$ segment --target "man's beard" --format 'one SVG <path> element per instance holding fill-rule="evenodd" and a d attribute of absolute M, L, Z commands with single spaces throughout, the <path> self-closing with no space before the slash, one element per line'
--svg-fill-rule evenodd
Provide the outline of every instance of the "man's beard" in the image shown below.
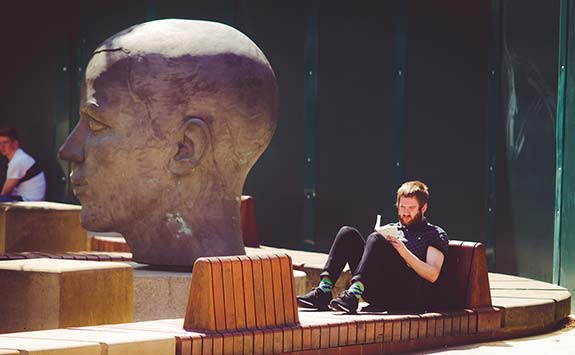
<path fill-rule="evenodd" d="M 416 215 L 412 218 L 408 217 L 410 216 L 404 216 L 398 214 L 399 219 L 401 223 L 405 226 L 410 226 L 417 223 L 421 222 L 423 219 L 422 211 L 420 208 Z M 408 218 L 406 219 L 405 217 L 406 217 Z"/>

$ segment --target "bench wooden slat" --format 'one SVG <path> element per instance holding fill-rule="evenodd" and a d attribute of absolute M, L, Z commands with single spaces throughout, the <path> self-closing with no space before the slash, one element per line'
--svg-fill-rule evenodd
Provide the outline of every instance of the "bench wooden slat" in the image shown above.
<path fill-rule="evenodd" d="M 226 330 L 225 308 L 224 297 L 222 270 L 222 265 L 218 258 L 210 260 L 212 268 L 212 277 L 213 297 L 215 321 L 215 330 Z M 209 284 L 203 286 L 205 287 L 209 287 Z"/>
<path fill-rule="evenodd" d="M 255 257 L 252 259 L 253 271 L 254 291 L 254 295 L 256 314 L 256 327 L 259 329 L 264 329 L 266 326 L 266 312 L 265 297 L 263 275 L 262 261 L 259 257 Z"/>
<path fill-rule="evenodd" d="M 244 295 L 245 283 L 244 285 L 242 266 L 241 259 L 237 258 L 233 263 L 231 263 L 233 279 L 233 292 L 235 312 L 235 320 L 237 329 L 246 329 L 246 315 Z"/>
<path fill-rule="evenodd" d="M 281 258 L 280 260 L 281 276 L 283 280 L 290 280 L 289 285 L 284 285 L 283 290 L 283 299 L 285 300 L 294 299 L 296 296 L 295 291 L 295 287 L 292 276 L 293 274 L 293 267 L 289 258 Z M 285 309 L 285 322 L 288 324 L 293 324 L 298 323 L 298 316 L 297 309 L 292 302 L 284 302 L 286 306 Z"/>
<path fill-rule="evenodd" d="M 186 321 L 197 325 L 197 327 L 204 329 L 216 329 L 215 318 L 209 317 L 203 317 L 204 314 L 214 314 L 214 307 L 213 298 L 214 300 L 213 289 L 211 286 L 212 274 L 211 262 L 207 260 L 200 260 L 196 262 L 192 276 L 191 285 L 210 285 L 210 286 L 205 288 L 205 293 L 192 292 L 191 287 L 186 310 L 186 314 L 191 316 L 190 318 L 186 318 Z"/>
<path fill-rule="evenodd" d="M 249 259 L 241 259 L 241 260 L 244 288 L 245 315 L 246 317 L 246 329 L 253 329 L 257 328 L 256 317 L 257 310 L 256 308 L 254 294 L 254 287 L 253 274 L 252 261 Z"/>
<path fill-rule="evenodd" d="M 262 266 L 263 280 L 265 286 L 263 286 L 264 299 L 265 307 L 266 325 L 276 326 L 275 309 L 275 303 L 273 282 L 272 273 L 272 266 L 268 256 L 260 256 L 261 260 L 266 262 L 262 262 Z"/>
<path fill-rule="evenodd" d="M 225 325 L 225 330 L 230 331 L 234 331 L 237 329 L 236 324 L 235 303 L 233 285 L 233 281 L 232 264 L 230 259 L 224 258 L 217 258 L 220 260 L 222 267 L 222 280 L 224 291 L 224 303 Z"/>
<path fill-rule="evenodd" d="M 486 307 L 492 305 L 491 300 L 490 287 L 488 277 L 488 271 L 486 259 L 485 247 L 481 243 L 477 243 L 474 247 L 474 254 L 473 267 L 470 272 L 470 278 L 468 286 L 468 296 L 467 307 L 475 308 L 476 307 Z"/>
<path fill-rule="evenodd" d="M 276 325 L 280 325 L 285 324 L 285 311 L 284 307 L 277 307 L 277 305 L 281 305 L 284 303 L 283 300 L 282 277 L 280 264 L 279 259 L 276 255 L 270 255 L 269 257 L 271 262 L 272 278 L 273 286 L 274 302 L 275 317 Z"/>

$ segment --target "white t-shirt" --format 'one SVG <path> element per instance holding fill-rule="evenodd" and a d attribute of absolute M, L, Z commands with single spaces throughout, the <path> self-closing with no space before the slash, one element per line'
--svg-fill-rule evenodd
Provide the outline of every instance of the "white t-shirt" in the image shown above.
<path fill-rule="evenodd" d="M 21 183 L 12 190 L 11 195 L 16 196 L 21 196 L 24 201 L 36 201 L 45 200 L 46 182 L 44 173 L 42 172 L 27 181 Z M 36 161 L 29 155 L 19 148 L 8 163 L 6 178 L 9 179 L 20 179 L 25 176 L 27 171 Z"/>

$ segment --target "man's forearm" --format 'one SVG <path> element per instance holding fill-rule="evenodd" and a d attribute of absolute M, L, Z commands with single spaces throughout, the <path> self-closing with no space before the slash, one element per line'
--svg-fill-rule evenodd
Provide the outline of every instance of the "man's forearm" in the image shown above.
<path fill-rule="evenodd" d="M 12 193 L 13 189 L 17 186 L 18 182 L 18 179 L 6 179 L 6 180 L 3 186 L 2 190 L 0 194 L 3 195 L 8 195 Z"/>
<path fill-rule="evenodd" d="M 434 283 L 438 279 L 441 269 L 441 263 L 438 264 L 440 265 L 427 263 L 421 260 L 416 256 L 408 249 L 404 248 L 399 254 L 404 259 L 408 266 L 414 270 L 418 275 L 429 282 Z"/>

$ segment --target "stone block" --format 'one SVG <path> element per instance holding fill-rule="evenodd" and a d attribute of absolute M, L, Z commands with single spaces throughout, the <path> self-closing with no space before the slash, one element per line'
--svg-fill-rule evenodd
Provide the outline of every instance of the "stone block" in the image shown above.
<path fill-rule="evenodd" d="M 41 201 L 39 202 L 22 202 L 0 203 L 0 254 L 13 252 L 36 251 L 54 253 L 73 251 L 82 251 L 87 250 L 87 231 L 80 226 L 80 216 L 81 206 Z"/>
<path fill-rule="evenodd" d="M 65 327 L 130 322 L 133 318 L 133 275 L 132 268 L 124 263 L 50 259 L 25 259 L 0 262 L 0 313 L 3 319 L 0 323 L 0 333 L 59 328 Z"/>
<path fill-rule="evenodd" d="M 140 321 L 175 318 L 181 318 L 184 316 L 189 292 L 191 276 L 191 272 L 177 271 L 162 271 L 152 269 L 145 265 L 136 263 L 130 263 L 134 271 L 134 321 Z"/>

